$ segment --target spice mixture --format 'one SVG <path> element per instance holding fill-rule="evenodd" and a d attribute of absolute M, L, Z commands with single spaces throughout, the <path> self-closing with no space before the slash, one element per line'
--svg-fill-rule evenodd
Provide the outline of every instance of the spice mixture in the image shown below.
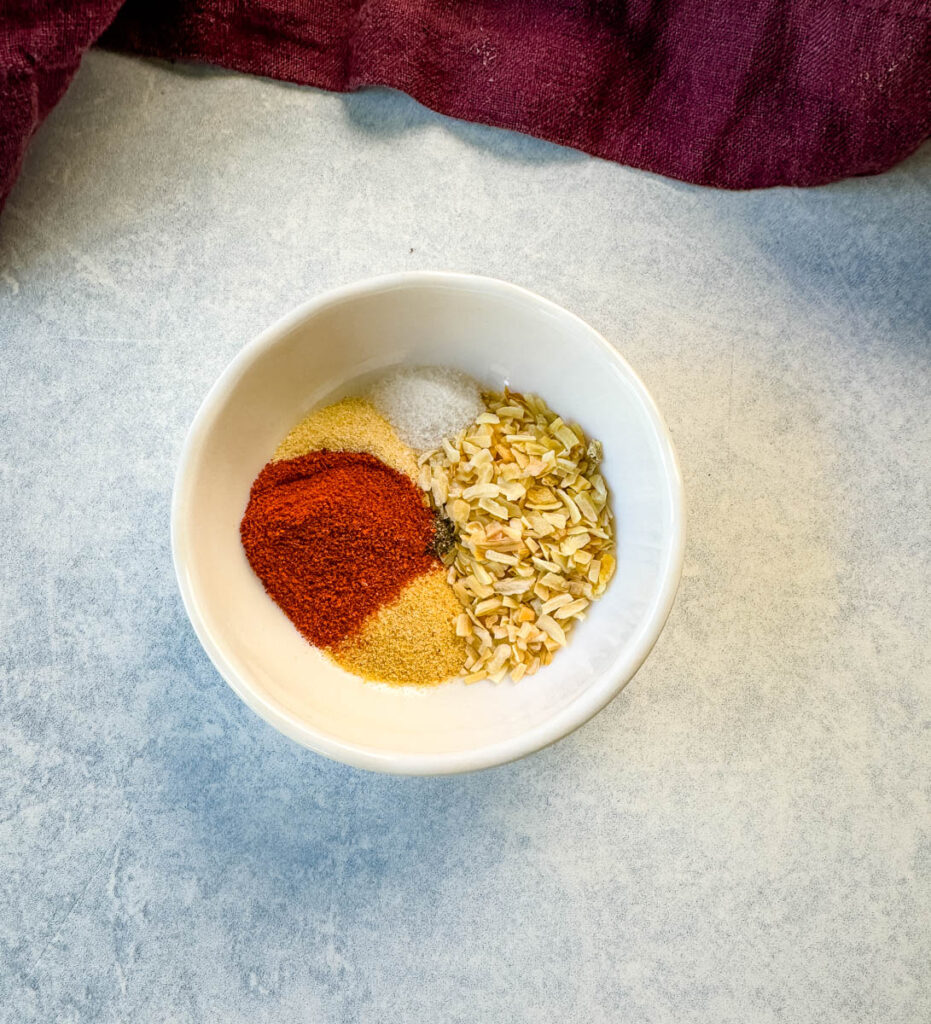
<path fill-rule="evenodd" d="M 254 482 L 240 530 L 248 561 L 270 594 L 303 635 L 351 673 L 382 682 L 433 684 L 458 675 L 465 681 L 519 679 L 547 665 L 609 582 L 615 566 L 612 518 L 606 484 L 599 470 L 602 446 L 556 414 L 537 396 L 480 391 L 474 380 L 457 371 L 432 366 L 394 371 L 377 381 L 365 398 L 348 398 L 310 414 L 293 427 Z"/>

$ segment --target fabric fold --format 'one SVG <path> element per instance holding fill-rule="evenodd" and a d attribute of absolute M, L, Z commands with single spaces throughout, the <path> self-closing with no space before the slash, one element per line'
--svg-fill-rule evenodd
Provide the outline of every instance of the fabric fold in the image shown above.
<path fill-rule="evenodd" d="M 402 90 L 430 108 L 456 118 L 517 130 L 615 161 L 698 184 L 729 188 L 817 185 L 849 176 L 882 172 L 915 150 L 931 131 L 931 10 L 925 0 L 856 0 L 840 8 L 826 0 L 485 0 L 223 0 L 90 0 L 66 4 L 12 0 L 0 15 L 0 200 L 13 184 L 29 137 L 66 88 L 84 50 L 98 38 L 109 48 L 170 60 L 198 61 L 338 92 L 380 85 Z"/>

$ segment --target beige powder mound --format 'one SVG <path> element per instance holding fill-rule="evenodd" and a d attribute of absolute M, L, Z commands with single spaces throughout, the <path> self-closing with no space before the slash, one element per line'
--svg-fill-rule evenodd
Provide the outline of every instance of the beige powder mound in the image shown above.
<path fill-rule="evenodd" d="M 271 461 L 279 461 L 297 457 L 316 450 L 347 451 L 368 453 L 378 458 L 389 466 L 416 480 L 418 469 L 415 453 L 401 441 L 391 424 L 366 400 L 361 398 L 348 398 L 309 414 L 292 429 L 276 449 Z"/>
<path fill-rule="evenodd" d="M 329 652 L 336 662 L 348 671 L 367 679 L 397 684 L 437 684 L 459 674 L 463 667 L 466 655 L 464 640 L 456 635 L 455 622 L 461 610 L 459 602 L 448 583 L 445 570 L 438 567 L 408 583 L 394 602 L 384 606 L 365 623 L 361 631 Z"/>

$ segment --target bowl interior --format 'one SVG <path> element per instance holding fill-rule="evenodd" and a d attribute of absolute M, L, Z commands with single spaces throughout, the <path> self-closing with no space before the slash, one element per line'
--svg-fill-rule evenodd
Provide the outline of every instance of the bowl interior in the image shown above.
<path fill-rule="evenodd" d="M 248 345 L 212 390 L 193 425 L 177 480 L 173 520 L 175 558 L 185 602 L 198 634 L 220 671 L 247 703 L 293 738 L 330 756 L 367 767 L 401 771 L 440 771 L 483 766 L 523 754 L 563 735 L 602 707 L 637 669 L 663 624 L 676 584 L 681 553 L 680 487 L 674 458 L 659 417 L 638 378 L 590 327 L 561 309 L 522 290 L 480 278 L 418 275 L 347 289 L 311 304 Z M 253 480 L 287 430 L 309 409 L 352 392 L 360 378 L 399 363 L 445 365 L 465 370 L 487 385 L 540 393 L 554 410 L 605 443 L 603 471 L 611 491 L 618 532 L 618 567 L 613 583 L 550 666 L 518 684 L 452 683 L 428 689 L 367 683 L 346 673 L 305 642 L 254 577 L 239 543 L 239 525 Z"/>

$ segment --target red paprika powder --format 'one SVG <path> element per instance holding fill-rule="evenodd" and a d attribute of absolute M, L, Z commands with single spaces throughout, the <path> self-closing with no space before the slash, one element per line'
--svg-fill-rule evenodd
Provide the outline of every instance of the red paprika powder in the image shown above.
<path fill-rule="evenodd" d="M 364 453 L 316 451 L 295 458 L 267 464 L 254 481 L 240 530 L 247 558 L 266 590 L 310 643 L 328 648 L 356 632 L 373 612 L 398 596 L 405 583 L 438 564 L 430 549 L 434 539 L 434 518 L 411 479 Z"/>

